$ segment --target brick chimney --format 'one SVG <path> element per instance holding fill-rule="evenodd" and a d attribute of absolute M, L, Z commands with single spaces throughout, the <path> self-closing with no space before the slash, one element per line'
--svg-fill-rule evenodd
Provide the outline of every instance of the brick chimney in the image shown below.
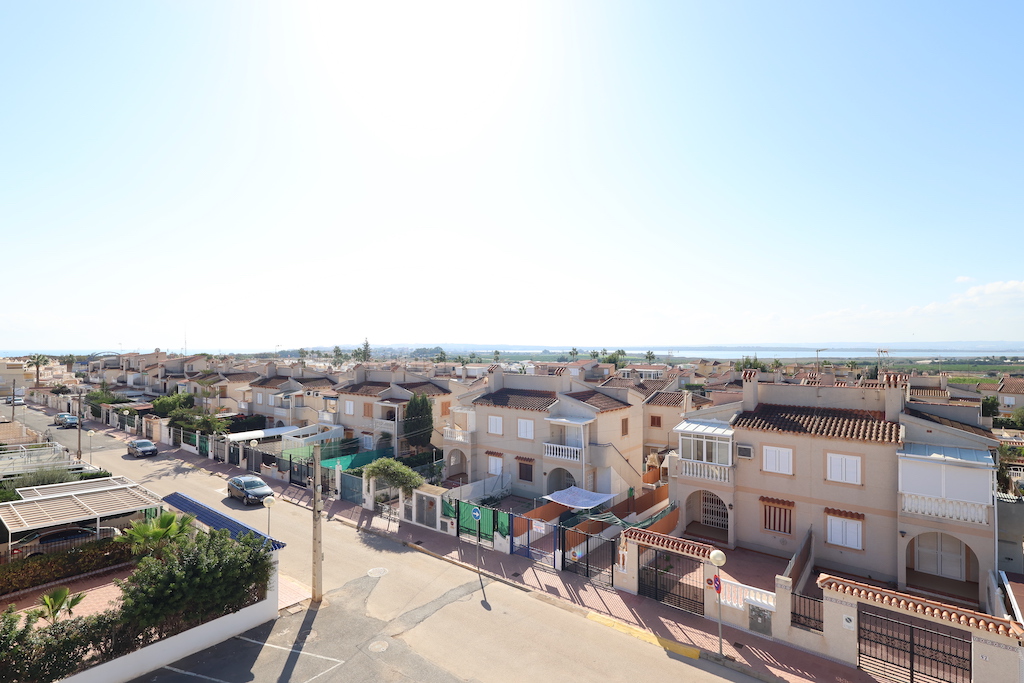
<path fill-rule="evenodd" d="M 742 371 L 743 400 L 743 411 L 752 411 L 756 409 L 758 404 L 758 379 L 759 371 L 752 369 Z"/>
<path fill-rule="evenodd" d="M 904 389 L 909 383 L 901 379 L 900 376 L 894 373 L 886 373 L 879 378 L 882 380 L 885 399 L 885 420 L 891 422 L 898 422 L 901 413 L 903 409 L 905 400 Z"/>

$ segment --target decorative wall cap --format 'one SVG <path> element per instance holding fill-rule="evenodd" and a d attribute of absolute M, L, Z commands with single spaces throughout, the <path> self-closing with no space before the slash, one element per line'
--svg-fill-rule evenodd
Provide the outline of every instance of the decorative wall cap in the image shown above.
<path fill-rule="evenodd" d="M 628 528 L 622 533 L 623 537 L 640 545 L 655 547 L 700 559 L 707 559 L 713 550 L 714 546 L 667 535 L 638 528 Z"/>
<path fill-rule="evenodd" d="M 773 498 L 765 496 L 760 496 L 759 501 L 769 505 L 779 506 L 786 507 L 795 507 L 795 502 L 781 499 Z"/>
<path fill-rule="evenodd" d="M 865 514 L 831 508 L 825 508 L 824 513 L 829 516 L 839 517 L 848 519 L 859 520 L 865 520 Z"/>
<path fill-rule="evenodd" d="M 1024 625 L 1010 619 L 998 617 L 930 600 L 829 575 L 823 574 L 817 579 L 817 585 L 824 590 L 829 590 L 886 606 L 893 609 L 940 619 L 960 626 L 993 633 L 1018 639 L 1024 638 Z"/>

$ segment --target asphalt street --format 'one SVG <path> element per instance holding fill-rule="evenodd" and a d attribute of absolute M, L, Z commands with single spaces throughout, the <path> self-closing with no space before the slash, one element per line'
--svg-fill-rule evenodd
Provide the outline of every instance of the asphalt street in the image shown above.
<path fill-rule="evenodd" d="M 196 680 L 269 683 L 273 681 L 469 681 L 494 682 L 554 679 L 571 681 L 634 682 L 638 674 L 668 680 L 705 681 L 748 681 L 755 680 L 707 661 L 684 658 L 561 607 L 546 597 L 498 582 L 378 536 L 360 532 L 335 520 L 324 521 L 324 604 L 291 614 L 135 680 L 160 682 Z M 227 498 L 224 479 L 193 467 L 166 453 L 140 460 L 128 455 L 124 442 L 104 434 L 93 436 L 91 446 L 83 429 L 83 458 L 116 474 L 129 477 L 162 496 L 177 490 L 261 530 L 266 529 L 269 511 Z M 280 553 L 280 572 L 308 586 L 311 579 L 312 517 L 309 509 L 281 502 L 269 512 L 272 535 L 288 544 Z M 74 430 L 56 430 L 43 410 L 18 408 L 18 417 L 35 430 L 51 429 L 55 439 L 75 452 L 78 437 Z"/>

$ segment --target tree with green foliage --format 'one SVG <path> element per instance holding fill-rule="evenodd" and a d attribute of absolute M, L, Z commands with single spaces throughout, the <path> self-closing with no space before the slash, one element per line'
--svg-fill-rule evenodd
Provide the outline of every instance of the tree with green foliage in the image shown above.
<path fill-rule="evenodd" d="M 73 616 L 73 610 L 86 596 L 82 592 L 71 596 L 69 587 L 58 587 L 40 596 L 39 601 L 43 613 L 41 617 L 45 619 L 51 624 L 55 624 L 63 615 Z"/>
<path fill-rule="evenodd" d="M 1000 413 L 1000 408 L 998 398 L 995 396 L 985 396 L 981 402 L 981 413 L 983 417 L 999 417 Z"/>
<path fill-rule="evenodd" d="M 649 363 L 653 363 L 656 359 L 656 355 L 652 350 L 648 350 L 645 354 L 645 360 Z"/>
<path fill-rule="evenodd" d="M 354 350 L 352 354 L 353 359 L 362 362 L 369 362 L 372 358 L 372 350 L 367 338 L 364 338 L 364 344 L 360 347 Z"/>
<path fill-rule="evenodd" d="M 864 374 L 864 378 L 870 380 L 877 380 L 879 373 L 879 368 L 878 364 L 868 366 Z"/>
<path fill-rule="evenodd" d="M 455 358 L 455 362 L 457 362 L 464 366 L 467 364 L 467 359 L 463 356 L 460 354 Z"/>
<path fill-rule="evenodd" d="M 772 360 L 772 361 L 769 367 L 771 371 L 775 372 L 780 370 L 784 367 L 784 363 L 780 359 L 776 358 Z"/>
<path fill-rule="evenodd" d="M 40 370 L 45 367 L 51 364 L 51 358 L 43 354 L 36 354 L 29 357 L 26 365 L 35 369 L 35 387 L 38 388 L 40 383 Z"/>
<path fill-rule="evenodd" d="M 169 416 L 174 410 L 181 408 L 190 408 L 194 407 L 194 395 L 186 393 L 178 393 L 159 397 L 152 401 L 153 412 L 160 417 L 165 418 Z"/>
<path fill-rule="evenodd" d="M 498 350 L 494 350 L 493 355 L 493 359 L 495 363 L 498 363 L 500 359 L 500 351 Z"/>
<path fill-rule="evenodd" d="M 845 364 L 848 369 L 852 371 L 856 371 L 861 366 L 857 360 L 851 359 Z"/>
<path fill-rule="evenodd" d="M 401 489 L 407 496 L 411 495 L 413 489 L 417 488 L 424 483 L 423 477 L 404 464 L 392 458 L 380 458 L 363 467 L 364 477 L 377 480 L 388 486 Z"/>
<path fill-rule="evenodd" d="M 418 454 L 420 449 L 429 446 L 433 430 L 433 406 L 431 401 L 426 395 L 420 394 L 412 397 L 406 406 L 404 426 L 405 438 Z"/>
<path fill-rule="evenodd" d="M 763 372 L 767 372 L 768 368 L 766 364 L 758 360 L 756 353 L 752 358 L 745 356 L 736 364 L 735 370 L 739 371 L 747 369 L 754 369 Z"/>
<path fill-rule="evenodd" d="M 572 361 L 575 361 L 579 354 L 579 352 L 577 348 L 576 347 L 572 347 L 568 354 Z"/>
<path fill-rule="evenodd" d="M 1013 411 L 1012 416 L 1013 421 L 1017 424 L 1018 428 L 1024 429 L 1024 406 L 1022 406 L 1017 408 Z"/>
<path fill-rule="evenodd" d="M 599 352 L 596 350 L 591 350 L 589 353 L 591 359 L 595 360 L 599 358 Z"/>
<path fill-rule="evenodd" d="M 1010 462 L 1015 462 L 1019 460 L 1021 456 L 1020 449 L 1003 444 L 1000 444 L 997 449 L 997 454 L 998 466 L 996 474 L 997 482 L 997 491 L 1005 493 L 1016 493 L 1013 489 L 1013 482 L 1009 472 L 1008 466 Z"/>
<path fill-rule="evenodd" d="M 447 355 L 444 349 L 440 349 L 436 356 L 434 358 L 434 363 L 446 363 L 448 359 Z"/>
<path fill-rule="evenodd" d="M 298 351 L 298 357 L 300 362 L 300 366 L 304 367 L 306 365 L 306 361 L 309 356 L 309 352 L 304 348 L 300 348 Z"/>
<path fill-rule="evenodd" d="M 51 389 L 51 393 L 57 395 L 66 395 L 71 393 L 71 389 L 67 385 L 59 383 Z"/>
<path fill-rule="evenodd" d="M 344 353 L 340 347 L 336 345 L 333 349 L 332 354 L 332 362 L 336 365 L 342 365 L 347 358 L 347 354 Z"/>
<path fill-rule="evenodd" d="M 178 515 L 170 511 L 163 511 L 158 517 L 150 521 L 136 520 L 114 541 L 130 544 L 133 554 L 151 556 L 164 563 L 192 533 L 193 515 Z"/>

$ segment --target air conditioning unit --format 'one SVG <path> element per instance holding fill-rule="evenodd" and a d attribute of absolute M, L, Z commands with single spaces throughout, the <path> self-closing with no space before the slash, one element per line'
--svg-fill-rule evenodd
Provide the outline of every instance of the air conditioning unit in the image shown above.
<path fill-rule="evenodd" d="M 312 396 L 313 394 L 313 392 L 311 391 L 306 391 L 306 396 Z"/>
<path fill-rule="evenodd" d="M 754 450 L 753 446 L 747 445 L 737 444 L 737 457 L 739 458 L 752 459 L 754 456 Z"/>
<path fill-rule="evenodd" d="M 313 396 L 315 397 L 319 397 L 320 396 L 320 392 L 313 392 Z"/>

